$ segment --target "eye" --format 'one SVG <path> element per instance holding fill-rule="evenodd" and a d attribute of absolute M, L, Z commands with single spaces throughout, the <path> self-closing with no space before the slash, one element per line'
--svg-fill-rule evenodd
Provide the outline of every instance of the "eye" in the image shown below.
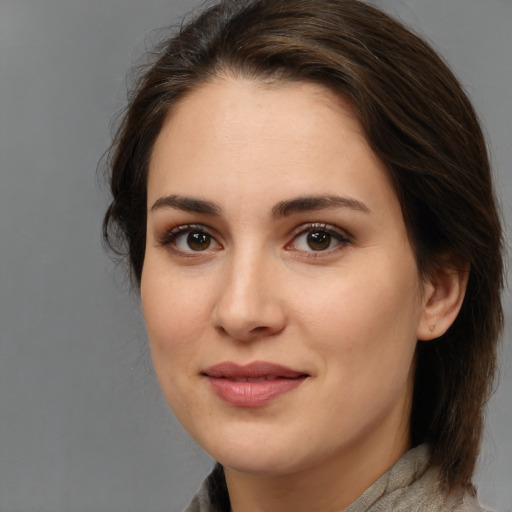
<path fill-rule="evenodd" d="M 349 238 L 338 229 L 324 224 L 314 224 L 302 229 L 293 239 L 291 243 L 285 248 L 305 252 L 313 252 L 317 253 L 330 251 L 341 245 L 345 245 L 350 243 Z"/>
<path fill-rule="evenodd" d="M 175 239 L 175 245 L 177 249 L 184 251 L 190 250 L 195 251 L 205 251 L 210 247 L 212 242 L 212 238 L 209 234 L 202 232 L 192 231 L 178 236 Z"/>
<path fill-rule="evenodd" d="M 159 240 L 160 245 L 165 246 L 169 246 L 174 252 L 189 255 L 195 253 L 206 252 L 214 250 L 218 250 L 222 247 L 207 230 L 206 227 L 194 225 L 182 225 L 174 228 L 167 233 L 163 238 Z"/>

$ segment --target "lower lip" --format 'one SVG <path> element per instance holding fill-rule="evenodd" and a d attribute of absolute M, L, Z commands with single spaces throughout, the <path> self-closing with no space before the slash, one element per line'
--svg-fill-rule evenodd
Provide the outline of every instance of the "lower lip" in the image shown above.
<path fill-rule="evenodd" d="M 231 405 L 239 407 L 257 407 L 262 406 L 272 401 L 282 395 L 297 388 L 307 377 L 289 378 L 279 378 L 265 381 L 251 382 L 240 382 L 223 378 L 207 377 L 215 393 L 224 401 Z"/>

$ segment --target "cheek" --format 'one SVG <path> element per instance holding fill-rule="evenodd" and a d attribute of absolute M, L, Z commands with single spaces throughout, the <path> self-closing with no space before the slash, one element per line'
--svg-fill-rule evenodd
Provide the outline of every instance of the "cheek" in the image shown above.
<path fill-rule="evenodd" d="M 187 418 L 195 411 L 201 410 L 191 383 L 198 370 L 198 341 L 204 339 L 207 311 L 206 294 L 190 280 L 184 282 L 177 277 L 156 270 L 148 264 L 142 274 L 141 285 L 141 301 L 155 372 L 164 396 L 170 407 L 181 421 L 187 423 Z"/>
<path fill-rule="evenodd" d="M 193 280 L 163 272 L 156 271 L 149 261 L 143 271 L 141 282 L 141 299 L 143 312 L 155 367 L 158 374 L 162 365 L 179 365 L 181 361 L 190 359 L 194 352 L 197 340 L 201 339 L 208 314 L 208 297 L 203 286 Z"/>
<path fill-rule="evenodd" d="M 338 361 L 339 365 L 344 367 L 344 372 L 360 371 L 363 365 L 368 369 L 371 365 L 378 374 L 386 371 L 385 365 L 403 364 L 404 371 L 408 369 L 416 343 L 416 331 L 421 309 L 419 293 L 419 282 L 414 261 L 407 261 L 400 265 L 391 265 L 383 262 L 379 265 L 362 264 L 359 268 L 351 267 L 346 273 L 341 269 L 323 283 L 319 283 L 311 293 L 302 294 L 300 312 L 303 319 L 302 326 L 308 331 L 305 338 L 314 341 L 314 347 L 322 352 L 327 365 L 329 361 Z"/>

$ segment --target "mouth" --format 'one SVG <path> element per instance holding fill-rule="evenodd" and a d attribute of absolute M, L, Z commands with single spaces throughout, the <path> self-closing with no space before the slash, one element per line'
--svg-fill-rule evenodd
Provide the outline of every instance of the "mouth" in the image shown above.
<path fill-rule="evenodd" d="M 231 377 L 219 377 L 236 382 L 260 382 L 278 379 L 279 378 L 286 378 L 275 375 L 264 375 L 266 376 L 258 377 L 241 377 L 237 378 Z"/>
<path fill-rule="evenodd" d="M 261 361 L 257 361 L 246 365 L 241 365 L 231 362 L 223 362 L 206 369 L 201 375 L 207 378 L 214 393 L 229 405 L 240 407 L 260 407 L 297 388 L 310 376 L 306 373 L 294 370 L 277 364 Z"/>

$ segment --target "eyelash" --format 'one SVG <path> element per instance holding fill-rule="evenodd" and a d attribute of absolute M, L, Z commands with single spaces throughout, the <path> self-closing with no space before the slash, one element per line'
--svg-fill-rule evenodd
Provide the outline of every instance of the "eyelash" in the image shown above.
<path fill-rule="evenodd" d="M 336 241 L 336 245 L 334 247 L 330 247 L 324 250 L 298 250 L 309 258 L 315 258 L 330 254 L 352 243 L 351 235 L 337 227 L 324 223 L 312 223 L 301 226 L 295 230 L 292 240 L 284 248 L 289 248 L 298 241 L 301 237 L 315 232 L 324 233 Z"/>
<path fill-rule="evenodd" d="M 316 258 L 325 255 L 330 254 L 340 248 L 352 243 L 351 236 L 343 230 L 334 226 L 324 223 L 309 223 L 299 227 L 292 232 L 292 240 L 284 246 L 285 250 L 293 250 L 292 246 L 296 244 L 300 237 L 317 232 L 324 233 L 331 237 L 329 240 L 329 246 L 333 238 L 336 242 L 336 246 L 315 251 L 314 249 L 309 250 L 296 250 L 304 254 L 309 258 Z M 222 246 L 211 232 L 210 228 L 199 224 L 186 224 L 173 227 L 166 231 L 157 241 L 160 246 L 171 248 L 176 254 L 188 257 L 197 257 L 205 253 L 209 252 L 210 246 L 203 250 L 196 251 L 192 249 L 185 251 L 177 248 L 176 244 L 180 236 L 189 235 L 193 233 L 203 234 L 210 238 L 210 245 L 215 242 L 221 249 Z"/>
<path fill-rule="evenodd" d="M 193 251 L 195 250 L 185 251 L 181 250 L 176 247 L 176 242 L 180 236 L 187 235 L 194 233 L 198 233 L 206 235 L 210 238 L 210 243 L 214 242 L 220 245 L 210 231 L 210 229 L 203 225 L 197 224 L 186 224 L 184 225 L 179 225 L 171 228 L 165 232 L 162 236 L 157 239 L 158 244 L 163 247 L 169 247 L 176 253 L 180 255 L 191 256 L 197 256 L 206 251 Z"/>

